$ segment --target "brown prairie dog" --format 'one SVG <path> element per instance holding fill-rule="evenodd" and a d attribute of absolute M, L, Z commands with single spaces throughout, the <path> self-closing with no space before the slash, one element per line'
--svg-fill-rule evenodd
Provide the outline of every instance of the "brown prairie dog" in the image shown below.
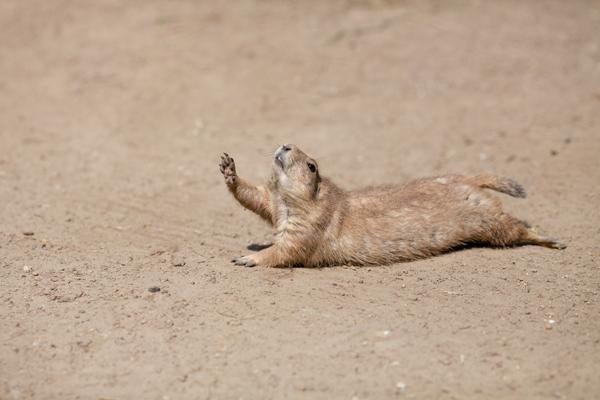
<path fill-rule="evenodd" d="M 438 255 L 464 245 L 473 244 L 501 247 L 532 244 L 561 249 L 567 247 L 557 240 L 539 235 L 532 230 L 527 223 L 505 213 L 499 200 L 483 189 L 490 189 L 516 197 L 525 197 L 525 190 L 513 180 L 485 174 L 470 177 L 455 175 L 420 179 L 401 185 L 378 186 L 352 191 L 344 191 L 320 174 L 317 162 L 294 145 L 283 145 L 275 151 L 271 179 L 263 186 L 254 186 L 237 176 L 234 160 L 225 153 L 222 157 L 220 168 L 230 191 L 240 204 L 257 214 L 273 226 L 275 231 L 274 240 L 271 246 L 256 253 L 234 259 L 236 265 L 273 267 L 301 265 L 305 266 L 387 264 Z"/>

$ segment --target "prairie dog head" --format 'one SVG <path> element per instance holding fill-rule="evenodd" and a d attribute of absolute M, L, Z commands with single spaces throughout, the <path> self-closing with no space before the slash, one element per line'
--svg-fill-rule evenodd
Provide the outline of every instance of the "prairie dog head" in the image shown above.
<path fill-rule="evenodd" d="M 318 191 L 320 180 L 318 166 L 315 160 L 311 158 L 297 147 L 290 144 L 285 144 L 277 149 L 274 154 L 273 169 L 273 179 L 276 186 L 281 192 L 297 199 L 306 200 L 314 199 Z"/>

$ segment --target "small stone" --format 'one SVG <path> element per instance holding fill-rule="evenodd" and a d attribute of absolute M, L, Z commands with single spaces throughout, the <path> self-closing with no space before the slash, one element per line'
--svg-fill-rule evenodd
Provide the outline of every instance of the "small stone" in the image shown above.
<path fill-rule="evenodd" d="M 28 273 L 32 271 L 33 270 L 31 266 L 25 265 L 23 268 L 23 272 Z"/>
<path fill-rule="evenodd" d="M 181 267 L 186 265 L 186 262 L 183 260 L 177 260 L 173 261 L 172 265 L 175 267 Z"/>
<path fill-rule="evenodd" d="M 28 236 L 33 236 L 34 234 L 34 232 L 30 231 L 25 231 L 24 230 L 23 235 Z"/>
<path fill-rule="evenodd" d="M 404 391 L 406 389 L 406 385 L 405 383 L 400 381 L 396 383 L 396 388 L 397 388 L 402 391 Z"/>
<path fill-rule="evenodd" d="M 550 153 L 551 156 L 556 156 L 558 155 L 558 151 L 554 150 L 551 150 Z"/>
<path fill-rule="evenodd" d="M 160 287 L 155 286 L 151 286 L 153 287 L 148 288 L 148 291 L 152 293 L 160 292 Z"/>
<path fill-rule="evenodd" d="M 387 338 L 391 333 L 391 331 L 389 330 L 382 330 L 384 331 L 379 331 L 375 333 L 375 336 L 382 338 Z"/>

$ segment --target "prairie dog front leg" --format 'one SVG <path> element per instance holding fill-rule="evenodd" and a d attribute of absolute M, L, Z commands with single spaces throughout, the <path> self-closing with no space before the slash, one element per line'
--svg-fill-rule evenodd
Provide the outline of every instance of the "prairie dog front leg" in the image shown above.
<path fill-rule="evenodd" d="M 315 238 L 315 231 L 296 226 L 293 233 L 288 232 L 278 237 L 273 245 L 258 252 L 253 254 L 236 258 L 232 260 L 234 264 L 247 267 L 259 266 L 266 267 L 290 267 L 298 265 L 311 266 L 310 258 L 317 245 Z"/>
<path fill-rule="evenodd" d="M 264 267 L 280 267 L 293 266 L 297 263 L 291 253 L 283 248 L 277 243 L 254 254 L 238 257 L 231 261 L 236 265 L 247 267 L 261 266 Z"/>
<path fill-rule="evenodd" d="M 251 211 L 257 214 L 271 224 L 273 224 L 273 215 L 270 194 L 266 188 L 262 186 L 255 186 L 240 178 L 237 174 L 234 160 L 225 152 L 221 157 L 220 170 L 224 177 L 227 186 L 229 190 L 240 204 Z"/>

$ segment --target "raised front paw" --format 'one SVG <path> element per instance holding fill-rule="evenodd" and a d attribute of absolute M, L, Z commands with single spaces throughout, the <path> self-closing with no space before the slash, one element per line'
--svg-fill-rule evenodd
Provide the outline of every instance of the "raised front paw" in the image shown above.
<path fill-rule="evenodd" d="M 229 186 L 233 185 L 236 181 L 237 176 L 235 167 L 235 163 L 233 159 L 225 152 L 221 157 L 220 170 L 223 175 L 225 179 L 226 184 Z"/>
<path fill-rule="evenodd" d="M 243 257 L 238 257 L 233 259 L 232 262 L 233 264 L 246 267 L 253 267 L 257 265 L 256 261 L 254 260 L 252 256 L 241 256 Z"/>

